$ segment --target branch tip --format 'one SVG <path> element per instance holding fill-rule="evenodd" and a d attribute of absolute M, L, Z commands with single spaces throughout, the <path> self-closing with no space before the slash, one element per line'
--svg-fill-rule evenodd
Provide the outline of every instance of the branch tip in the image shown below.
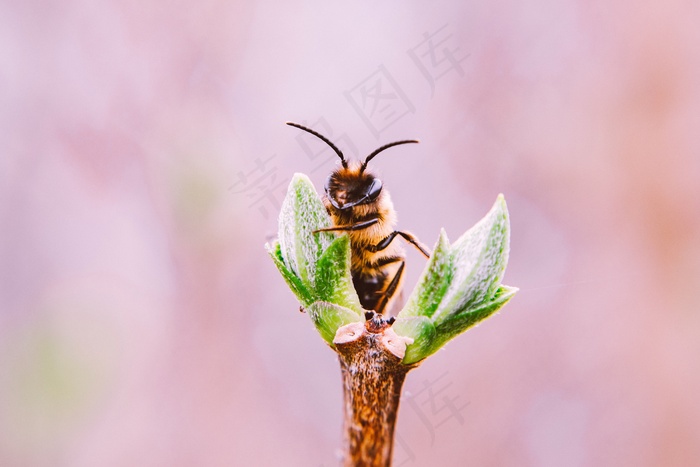
<path fill-rule="evenodd" d="M 365 334 L 365 327 L 363 323 L 358 322 L 354 322 L 340 327 L 337 331 L 335 336 L 333 340 L 333 344 L 343 344 L 358 340 Z"/>
<path fill-rule="evenodd" d="M 414 339 L 408 337 L 400 336 L 391 328 L 387 328 L 384 332 L 381 341 L 384 346 L 388 351 L 401 360 L 404 358 L 406 351 L 406 347 L 414 342 Z"/>

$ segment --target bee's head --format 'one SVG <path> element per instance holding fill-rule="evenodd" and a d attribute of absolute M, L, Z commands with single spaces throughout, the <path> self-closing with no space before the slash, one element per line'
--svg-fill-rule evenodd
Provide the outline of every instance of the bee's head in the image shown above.
<path fill-rule="evenodd" d="M 319 138 L 331 147 L 341 160 L 342 167 L 332 173 L 326 182 L 325 189 L 328 199 L 335 208 L 342 210 L 351 208 L 358 205 L 371 203 L 377 200 L 381 193 L 382 187 L 382 181 L 366 171 L 367 163 L 381 152 L 393 146 L 409 143 L 418 143 L 418 140 L 404 140 L 390 143 L 380 147 L 367 156 L 364 162 L 353 167 L 349 167 L 348 163 L 339 149 L 327 138 L 313 130 L 295 123 L 287 122 L 287 124 L 303 130 Z"/>
<path fill-rule="evenodd" d="M 382 184 L 381 180 L 369 172 L 362 170 L 362 166 L 349 168 L 343 167 L 331 173 L 326 182 L 325 187 L 325 191 L 329 201 L 336 208 L 342 210 L 348 209 L 358 205 L 371 203 L 377 200 L 381 193 L 382 189 Z"/>

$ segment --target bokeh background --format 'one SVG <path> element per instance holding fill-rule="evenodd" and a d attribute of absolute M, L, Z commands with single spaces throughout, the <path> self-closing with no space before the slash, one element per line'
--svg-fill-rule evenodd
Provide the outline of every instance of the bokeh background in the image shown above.
<path fill-rule="evenodd" d="M 338 162 L 333 153 L 311 137 L 283 124 L 287 119 L 309 125 L 332 138 L 351 158 L 363 157 L 384 142 L 419 137 L 422 143 L 390 150 L 373 161 L 397 207 L 401 225 L 431 245 L 443 226 L 453 241 L 486 213 L 500 191 L 507 197 L 512 223 L 511 259 L 504 282 L 522 289 L 501 313 L 457 339 L 408 376 L 397 429 L 395 466 L 700 466 L 700 214 L 700 3 L 689 1 L 500 1 L 372 2 L 104 1 L 0 1 L 0 466 L 333 466 L 341 438 L 341 391 L 338 364 L 284 284 L 262 246 L 275 235 L 278 207 L 293 172 L 305 172 L 319 187 Z M 406 287 L 412 288 L 426 261 L 409 250 Z"/>

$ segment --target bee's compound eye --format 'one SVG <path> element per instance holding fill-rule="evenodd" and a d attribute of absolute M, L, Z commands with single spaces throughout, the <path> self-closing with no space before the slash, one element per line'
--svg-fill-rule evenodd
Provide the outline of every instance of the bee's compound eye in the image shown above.
<path fill-rule="evenodd" d="M 333 178 L 332 174 L 330 175 L 329 175 L 325 183 L 324 189 L 327 194 L 330 194 L 330 190 L 332 182 L 332 178 Z"/>
<path fill-rule="evenodd" d="M 375 178 L 372 182 L 368 189 L 367 193 L 367 197 L 371 200 L 375 200 L 379 195 L 382 189 L 382 183 L 380 179 L 379 178 Z"/>

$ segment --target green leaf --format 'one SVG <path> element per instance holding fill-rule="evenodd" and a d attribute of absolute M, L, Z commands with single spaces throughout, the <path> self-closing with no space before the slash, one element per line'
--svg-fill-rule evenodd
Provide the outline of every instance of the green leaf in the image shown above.
<path fill-rule="evenodd" d="M 405 363 L 416 362 L 435 352 L 449 340 L 497 311 L 512 297 L 517 289 L 500 285 L 508 259 L 509 243 L 509 223 L 507 207 L 503 195 L 499 196 L 488 214 L 450 246 L 444 231 L 440 235 L 433 254 L 418 283 L 394 325 L 397 333 L 414 339 L 414 343 L 407 348 Z"/>
<path fill-rule="evenodd" d="M 328 302 L 354 310 L 359 317 L 361 314 L 361 306 L 356 292 L 353 285 L 350 268 L 351 257 L 350 242 L 348 235 L 342 235 L 334 240 L 331 244 L 323 253 L 316 266 L 315 294 L 316 300 Z"/>
<path fill-rule="evenodd" d="M 279 242 L 275 241 L 272 245 L 266 244 L 266 248 L 284 279 L 292 291 L 297 297 L 303 306 L 307 306 L 315 301 L 313 294 L 307 289 L 303 283 L 284 263 Z"/>
<path fill-rule="evenodd" d="M 333 345 L 333 340 L 337 331 L 340 327 L 351 323 L 365 321 L 356 312 L 350 309 L 330 303 L 318 301 L 314 303 L 306 309 L 321 336 L 328 344 Z"/>
<path fill-rule="evenodd" d="M 406 318 L 414 316 L 422 316 L 431 317 L 440 303 L 447 290 L 453 275 L 451 248 L 445 232 L 442 229 L 432 255 L 417 285 L 409 297 L 404 307 L 399 314 L 399 318 Z"/>
<path fill-rule="evenodd" d="M 471 307 L 480 307 L 482 303 L 489 300 L 495 293 L 503 276 L 508 259 L 509 243 L 509 223 L 507 207 L 501 194 L 488 214 L 452 245 L 452 263 L 454 272 L 449 286 L 439 306 L 433 315 L 433 322 L 438 325 L 448 319 L 453 315 Z"/>
<path fill-rule="evenodd" d="M 422 316 L 415 316 L 417 317 L 397 318 L 392 327 L 398 335 L 414 339 L 413 343 L 407 346 L 404 358 L 402 363 L 409 364 L 418 362 L 430 354 L 436 335 L 436 330 L 429 318 Z"/>
<path fill-rule="evenodd" d="M 302 174 L 295 174 L 290 183 L 287 194 L 282 205 L 279 220 L 279 239 L 283 261 L 287 266 L 309 289 L 313 289 L 316 268 L 316 264 L 323 252 L 335 240 L 335 235 L 327 232 L 313 233 L 314 231 L 331 225 L 331 220 L 316 191 L 308 177 Z"/>
<path fill-rule="evenodd" d="M 482 303 L 477 307 L 468 309 L 451 316 L 440 324 L 436 324 L 436 337 L 433 342 L 429 354 L 433 353 L 443 346 L 446 342 L 497 312 L 501 308 L 514 296 L 518 289 L 514 287 L 504 286 L 500 286 L 494 295 L 489 301 Z"/>
<path fill-rule="evenodd" d="M 331 220 L 308 177 L 296 173 L 290 184 L 281 210 L 279 224 L 279 241 L 267 247 L 270 254 L 286 282 L 305 308 L 324 339 L 331 345 L 337 328 L 343 325 L 363 320 L 359 300 L 353 286 L 350 268 L 351 255 L 349 238 L 346 234 L 339 237 L 332 233 L 314 231 L 331 225 Z"/>

